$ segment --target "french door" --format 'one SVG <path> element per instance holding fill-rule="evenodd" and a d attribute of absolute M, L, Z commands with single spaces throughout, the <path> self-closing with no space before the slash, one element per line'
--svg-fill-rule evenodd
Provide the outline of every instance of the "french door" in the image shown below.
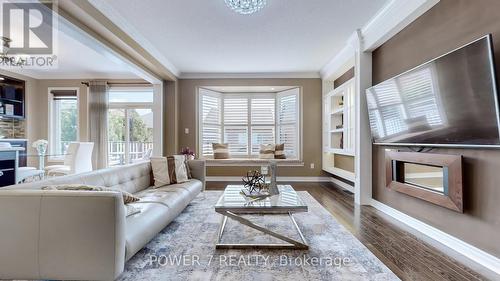
<path fill-rule="evenodd" d="M 153 148 L 153 114 L 152 107 L 147 105 L 126 105 L 122 104 L 116 105 L 110 104 L 108 115 L 108 166 L 113 166 L 129 164 L 139 161 L 145 157 L 150 156 Z"/>

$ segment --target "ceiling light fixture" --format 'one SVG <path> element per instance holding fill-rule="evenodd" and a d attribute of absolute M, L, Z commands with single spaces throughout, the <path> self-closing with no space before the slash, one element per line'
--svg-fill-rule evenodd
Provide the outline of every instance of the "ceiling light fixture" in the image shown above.
<path fill-rule="evenodd" d="M 2 63 L 7 63 L 7 61 L 10 65 L 23 67 L 22 66 L 26 63 L 26 58 L 23 58 L 19 57 L 16 61 L 16 57 L 8 56 L 8 53 L 10 49 L 10 43 L 13 41 L 9 38 L 5 37 L 0 37 L 1 44 L 2 46 L 2 50 L 0 53 L 0 61 L 2 61 Z"/>
<path fill-rule="evenodd" d="M 266 4 L 266 0 L 225 0 L 226 5 L 234 11 L 240 14 L 247 15 L 249 15 L 254 13 L 262 9 Z"/>

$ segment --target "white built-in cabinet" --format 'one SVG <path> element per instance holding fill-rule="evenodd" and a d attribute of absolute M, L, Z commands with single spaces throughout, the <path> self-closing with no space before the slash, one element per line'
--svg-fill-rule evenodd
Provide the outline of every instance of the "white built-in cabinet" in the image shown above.
<path fill-rule="evenodd" d="M 324 80 L 323 85 L 323 170 L 350 181 L 355 181 L 354 161 L 355 157 L 355 118 L 356 114 L 355 101 L 355 80 L 354 78 L 335 88 L 333 81 Z"/>

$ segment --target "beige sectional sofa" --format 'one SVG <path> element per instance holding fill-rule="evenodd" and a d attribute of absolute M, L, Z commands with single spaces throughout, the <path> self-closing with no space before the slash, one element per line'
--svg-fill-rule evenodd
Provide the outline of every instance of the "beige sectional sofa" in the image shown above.
<path fill-rule="evenodd" d="M 115 280 L 123 271 L 125 263 L 183 211 L 186 206 L 205 188 L 205 161 L 194 160 L 188 162 L 193 178 L 189 182 L 171 185 L 154 189 L 150 162 L 146 162 L 120 167 L 106 169 L 82 174 L 49 179 L 43 181 L 0 188 L 0 279 Z M 131 204 L 141 212 L 127 217 L 122 195 L 118 192 L 70 191 L 46 191 L 41 189 L 45 185 L 79 183 L 126 190 L 141 198 L 139 202 Z"/>

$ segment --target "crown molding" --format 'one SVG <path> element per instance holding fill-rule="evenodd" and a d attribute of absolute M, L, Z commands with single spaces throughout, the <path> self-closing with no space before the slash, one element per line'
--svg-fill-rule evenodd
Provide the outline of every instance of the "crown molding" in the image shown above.
<path fill-rule="evenodd" d="M 142 47 L 165 67 L 174 75 L 178 77 L 180 75 L 180 71 L 176 68 L 174 64 L 164 57 L 162 53 L 139 32 L 124 18 L 113 8 L 109 4 L 104 1 L 89 0 L 87 1 L 104 15 L 113 23 L 119 28 L 123 31 Z"/>
<path fill-rule="evenodd" d="M 344 48 L 323 67 L 320 72 L 322 78 L 327 79 L 338 72 L 345 67 L 348 62 L 353 59 L 356 48 L 356 42 L 360 42 L 364 51 L 373 51 L 391 38 L 439 2 L 439 0 L 391 0 L 388 4 L 381 9 L 363 28 L 354 32 L 352 36 L 347 40 Z"/>
<path fill-rule="evenodd" d="M 152 55 L 151 51 L 143 47 L 143 43 L 138 41 L 129 35 L 130 30 L 124 30 L 116 24 L 102 12 L 104 8 L 101 11 L 99 4 L 106 5 L 101 1 L 92 3 L 88 0 L 80 1 L 58 1 L 58 8 L 59 14 L 74 26 L 82 31 L 92 37 L 101 44 L 112 50 L 131 63 L 149 73 L 149 76 L 154 76 L 156 80 L 163 81 L 161 80 L 173 81 L 177 80 L 176 72 L 179 72 L 175 67 L 170 69 L 166 66 L 167 62 Z"/>
<path fill-rule="evenodd" d="M 268 73 L 262 72 L 264 73 L 181 73 L 178 79 L 280 79 L 290 79 L 313 78 L 321 78 L 320 72 L 276 72 Z"/>
<path fill-rule="evenodd" d="M 353 66 L 354 66 L 354 57 L 356 48 L 356 44 L 360 39 L 360 30 L 356 30 L 348 39 L 344 47 L 338 52 L 334 58 L 323 67 L 320 71 L 320 76 L 326 80 L 331 79 L 335 76 L 339 76 Z"/>
<path fill-rule="evenodd" d="M 361 30 L 364 42 L 364 51 L 373 51 L 391 38 L 439 2 L 441 0 L 391 0 L 388 4 L 375 15 Z"/>

